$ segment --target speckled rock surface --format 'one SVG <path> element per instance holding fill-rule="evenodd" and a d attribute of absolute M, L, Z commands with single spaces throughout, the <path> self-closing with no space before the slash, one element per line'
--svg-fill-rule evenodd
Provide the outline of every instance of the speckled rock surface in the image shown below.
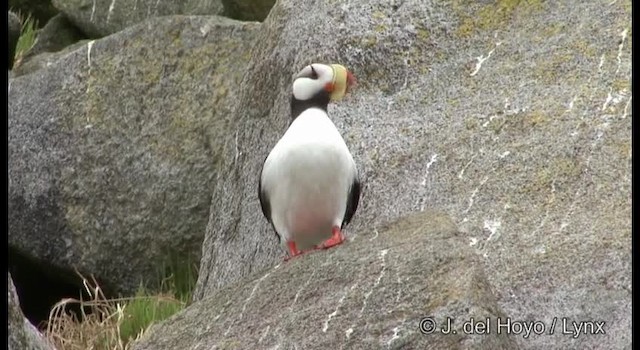
<path fill-rule="evenodd" d="M 18 77 L 24 75 L 30 74 L 39 70 L 50 66 L 56 63 L 57 61 L 87 44 L 91 40 L 85 39 L 70 45 L 57 52 L 44 52 L 28 54 L 28 57 L 23 58 L 19 65 L 14 66 L 12 70 L 12 77 Z"/>
<path fill-rule="evenodd" d="M 196 302 L 178 315 L 151 329 L 133 348 L 137 350 L 195 349 L 381 349 L 516 349 L 516 343 L 504 334 L 471 335 L 464 332 L 462 320 L 482 320 L 495 326 L 498 318 L 507 319 L 497 306 L 479 260 L 448 216 L 437 212 L 426 212 L 409 216 L 370 237 L 361 236 L 353 241 L 330 250 L 311 253 L 250 277 L 247 281 L 222 289 L 215 295 Z M 419 323 L 425 317 L 431 317 L 437 324 L 434 334 L 421 334 Z M 450 334 L 441 334 L 449 329 L 447 318 L 455 318 Z"/>
<path fill-rule="evenodd" d="M 68 18 L 88 36 L 97 38 L 109 35 L 151 18 L 172 15 L 220 15 L 224 12 L 221 0 L 191 0 L 183 1 L 161 0 L 139 0 L 131 1 L 97 0 L 88 1 L 84 0 L 53 0 L 54 6 Z"/>
<path fill-rule="evenodd" d="M 228 96 L 234 95 L 249 58 L 246 53 L 256 26 L 218 17 L 176 17 L 157 19 L 101 40 L 92 41 L 58 59 L 47 68 L 9 81 L 8 94 L 9 244 L 23 254 L 43 263 L 66 269 L 74 276 L 73 266 L 84 274 L 94 274 L 107 290 L 129 293 L 136 291 L 141 279 L 153 284 L 165 262 L 174 258 L 186 263 L 197 263 L 211 203 L 211 194 L 229 117 Z"/>
<path fill-rule="evenodd" d="M 7 304 L 8 308 L 8 329 L 8 341 L 7 345 L 9 350 L 53 350 L 54 348 L 42 335 L 25 317 L 20 308 L 20 304 L 17 293 L 10 274 L 8 272 L 8 300 Z"/>
<path fill-rule="evenodd" d="M 341 63 L 353 70 L 361 85 L 348 99 L 330 107 L 330 114 L 350 146 L 366 183 L 360 208 L 347 232 L 351 238 L 371 235 L 376 226 L 412 212 L 435 207 L 449 213 L 481 258 L 501 308 L 515 321 L 541 321 L 548 327 L 556 320 L 604 322 L 606 334 L 573 336 L 556 329 L 553 335 L 516 336 L 521 348 L 630 348 L 631 338 L 631 1 L 497 2 L 453 1 L 297 1 L 279 0 L 263 25 L 235 112 L 237 141 L 227 145 L 223 166 L 216 185 L 195 300 L 215 296 L 218 289 L 279 263 L 284 255 L 260 210 L 256 189 L 260 165 L 286 127 L 289 119 L 288 101 L 292 76 L 304 65 L 316 61 Z"/>

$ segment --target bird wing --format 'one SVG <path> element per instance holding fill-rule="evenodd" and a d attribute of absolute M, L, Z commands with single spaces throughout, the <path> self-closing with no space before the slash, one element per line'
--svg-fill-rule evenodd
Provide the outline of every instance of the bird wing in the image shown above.
<path fill-rule="evenodd" d="M 272 227 L 274 232 L 280 242 L 280 236 L 277 232 L 273 223 L 271 216 L 271 207 L 269 199 L 266 192 L 262 187 L 262 174 L 264 170 L 264 165 L 260 172 L 258 183 L 258 194 L 261 207 L 263 214 L 268 221 Z M 265 160 L 266 163 L 266 157 Z"/>
<path fill-rule="evenodd" d="M 361 184 L 359 179 L 357 175 L 356 175 L 353 180 L 348 196 L 347 204 L 343 221 L 342 228 L 348 225 L 356 211 L 358 206 L 361 192 Z"/>

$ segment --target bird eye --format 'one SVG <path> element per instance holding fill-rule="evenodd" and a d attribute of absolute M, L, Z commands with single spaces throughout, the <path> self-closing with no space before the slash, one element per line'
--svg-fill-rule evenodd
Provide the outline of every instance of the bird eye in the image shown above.
<path fill-rule="evenodd" d="M 317 73 L 313 67 L 312 65 L 311 67 L 311 77 L 309 78 L 316 80 L 314 79 L 318 79 L 318 75 Z"/>

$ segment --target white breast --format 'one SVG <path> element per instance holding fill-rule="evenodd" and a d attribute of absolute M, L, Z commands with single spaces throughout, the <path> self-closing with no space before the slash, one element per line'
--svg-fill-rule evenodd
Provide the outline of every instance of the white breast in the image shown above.
<path fill-rule="evenodd" d="M 310 108 L 299 115 L 293 122 L 266 159 L 262 174 L 262 185 L 270 201 L 273 225 L 280 236 L 283 244 L 290 240 L 295 241 L 299 249 L 306 249 L 320 243 L 331 236 L 332 226 L 341 226 L 345 211 L 349 190 L 357 173 L 355 163 L 340 133 L 324 111 L 316 108 Z"/>

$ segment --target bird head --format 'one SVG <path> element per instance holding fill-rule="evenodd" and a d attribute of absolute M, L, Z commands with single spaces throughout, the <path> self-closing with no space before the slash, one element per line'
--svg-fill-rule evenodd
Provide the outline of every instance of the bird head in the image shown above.
<path fill-rule="evenodd" d="M 293 94 L 296 99 L 302 101 L 313 99 L 320 95 L 328 94 L 330 101 L 337 101 L 343 98 L 355 84 L 356 80 L 352 73 L 347 70 L 344 66 L 337 64 L 326 65 L 318 63 L 314 63 L 305 67 L 295 76 L 293 84 Z"/>

